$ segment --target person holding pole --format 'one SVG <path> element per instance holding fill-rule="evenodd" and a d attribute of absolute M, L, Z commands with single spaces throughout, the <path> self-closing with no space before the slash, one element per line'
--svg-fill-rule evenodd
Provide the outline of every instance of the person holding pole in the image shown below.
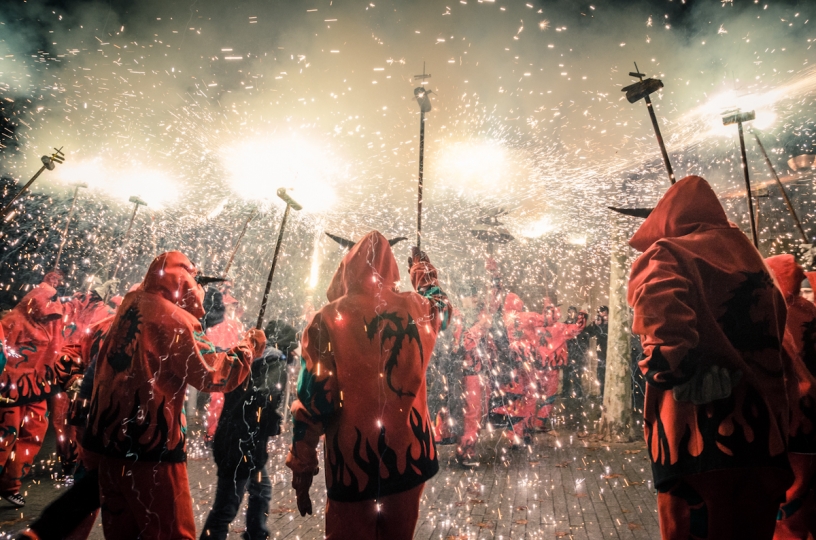
<path fill-rule="evenodd" d="M 285 464 L 294 472 L 292 482 L 301 516 L 313 511 L 308 489 L 319 469 L 317 445 L 325 433 L 325 470 L 328 500 L 325 533 L 327 539 L 376 539 L 402 540 L 412 538 L 418 517 L 420 500 L 425 482 L 436 474 L 439 467 L 433 437 L 433 427 L 427 408 L 425 373 L 439 332 L 447 326 L 452 308 L 437 279 L 437 272 L 425 254 L 415 247 L 409 260 L 411 281 L 416 292 L 398 292 L 399 270 L 387 238 L 373 230 L 356 243 L 344 257 L 327 290 L 328 304 L 317 312 L 303 334 L 301 369 L 297 389 L 297 399 L 292 407 L 293 441 Z"/>
<path fill-rule="evenodd" d="M 782 347 L 786 316 L 785 302 L 757 250 L 737 226 L 730 222 L 710 185 L 702 178 L 690 175 L 671 186 L 653 210 L 621 212 L 647 217 L 628 244 L 643 254 L 632 264 L 627 300 L 634 310 L 633 332 L 642 336 L 644 358 L 639 364 L 647 382 L 644 412 L 644 432 L 654 477 L 661 534 L 664 540 L 749 538 L 759 540 L 773 538 L 779 502 L 793 479 L 787 455 L 789 416 L 787 380 L 794 375 Z"/>
<path fill-rule="evenodd" d="M 125 296 L 98 354 L 88 422 L 83 442 L 84 449 L 99 456 L 99 482 L 103 529 L 106 537 L 125 540 L 152 539 L 195 540 L 195 525 L 186 467 L 186 424 L 183 412 L 187 384 L 206 392 L 217 391 L 228 392 L 243 383 L 249 373 L 252 360 L 263 353 L 266 341 L 263 332 L 251 329 L 236 346 L 220 353 L 203 333 L 199 320 L 204 314 L 203 304 L 204 291 L 200 283 L 213 281 L 198 275 L 197 269 L 183 253 L 172 251 L 158 256 L 151 264 L 141 286 Z"/>

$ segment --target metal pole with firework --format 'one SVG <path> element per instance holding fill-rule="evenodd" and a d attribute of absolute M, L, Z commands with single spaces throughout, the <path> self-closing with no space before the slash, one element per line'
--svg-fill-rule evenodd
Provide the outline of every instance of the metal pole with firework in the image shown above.
<path fill-rule="evenodd" d="M 291 209 L 298 211 L 303 207 L 299 204 L 287 194 L 285 188 L 278 188 L 277 195 L 286 202 L 286 208 L 282 220 L 272 262 L 263 297 L 256 325 L 256 329 L 262 329 L 263 321 L 273 278 L 279 255 L 286 224 Z"/>
<path fill-rule="evenodd" d="M 122 259 L 135 219 L 139 206 L 147 206 L 147 203 L 137 196 L 131 196 L 128 201 L 134 204 L 133 212 L 125 235 L 119 250 L 119 254 L 117 258 L 117 261 L 114 267 L 111 279 L 115 279 L 119 270 Z"/>
<path fill-rule="evenodd" d="M 82 188 L 89 188 L 85 182 L 75 184 L 75 188 L 71 206 L 67 218 L 65 226 L 61 234 L 62 237 L 54 265 L 54 270 L 58 269 L 62 253 L 67 239 L 67 235 L 71 220 L 74 212 L 79 190 Z"/>
<path fill-rule="evenodd" d="M 753 203 L 746 153 L 744 138 L 743 123 L 754 120 L 756 116 L 754 111 L 742 113 L 738 109 L 735 111 L 726 112 L 722 119 L 724 126 L 737 124 L 741 151 L 741 163 L 744 175 L 750 222 L 753 242 L 755 247 L 759 249 L 758 240 L 758 234 L 755 217 Z"/>
<path fill-rule="evenodd" d="M 425 113 L 430 112 L 432 107 L 429 97 L 431 91 L 424 89 L 425 80 L 432 76 L 425 73 L 425 63 L 423 63 L 423 74 L 414 76 L 414 78 L 421 81 L 420 86 L 414 89 L 414 95 L 420 107 L 420 116 L 419 163 L 418 186 L 417 225 L 417 248 L 421 247 L 422 206 L 423 200 L 424 149 L 425 131 Z"/>
<path fill-rule="evenodd" d="M 235 242 L 232 252 L 223 272 L 223 276 L 227 276 L 239 248 L 242 240 L 247 230 L 249 224 L 258 212 L 258 210 L 256 207 L 250 214 L 245 222 L 243 227 L 238 237 Z"/>
<path fill-rule="evenodd" d="M 664 163 L 668 173 L 671 184 L 674 184 L 676 181 L 666 148 L 660 130 L 650 95 L 663 87 L 662 80 L 650 78 L 644 80 L 645 74 L 639 72 L 636 62 L 635 64 L 636 72 L 629 72 L 630 76 L 638 78 L 639 82 L 633 84 L 623 88 L 622 91 L 626 93 L 627 100 L 631 103 L 635 103 L 641 99 L 645 101 L 660 149 Z"/>
<path fill-rule="evenodd" d="M 786 190 L 779 177 L 757 133 L 754 130 L 753 134 L 769 169 L 776 182 L 779 187 L 784 200 L 794 222 L 802 237 L 805 244 L 809 244 L 808 238 L 798 217 L 794 209 Z"/>
<path fill-rule="evenodd" d="M 29 188 L 42 173 L 46 168 L 50 171 L 55 169 L 55 163 L 61 164 L 64 163 L 65 156 L 60 146 L 51 156 L 41 156 L 42 167 L 38 171 L 23 187 L 0 211 L 0 219 L 6 216 L 13 205 Z"/>

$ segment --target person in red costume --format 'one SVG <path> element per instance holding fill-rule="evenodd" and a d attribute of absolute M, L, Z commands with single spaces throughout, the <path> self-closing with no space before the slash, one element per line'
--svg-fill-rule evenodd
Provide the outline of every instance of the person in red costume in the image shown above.
<path fill-rule="evenodd" d="M 514 447 L 531 444 L 534 429 L 533 421 L 535 417 L 539 399 L 538 374 L 535 368 L 538 339 L 537 329 L 544 325 L 544 318 L 540 313 L 526 311 L 522 300 L 514 293 L 510 292 L 506 295 L 502 313 L 513 364 L 509 378 L 501 385 L 502 405 L 494 408 L 493 413 L 507 418 L 509 428 L 503 433 Z"/>
<path fill-rule="evenodd" d="M 17 507 L 25 506 L 24 497 L 20 494 L 21 480 L 28 473 L 41 446 L 47 427 L 47 398 L 53 393 L 59 391 L 57 375 L 54 367 L 61 344 L 61 320 L 65 312 L 56 290 L 50 283 L 59 284 L 59 278 L 49 273 L 42 283 L 33 288 L 21 300 L 0 322 L 0 328 L 6 339 L 6 366 L 0 378 L 0 474 L 0 495 Z"/>
<path fill-rule="evenodd" d="M 344 257 L 327 290 L 328 304 L 316 313 L 303 335 L 301 368 L 293 410 L 293 441 L 285 464 L 293 471 L 293 484 L 301 516 L 313 511 L 308 489 L 318 469 L 317 446 L 321 435 L 325 434 L 325 469 L 327 496 L 325 537 L 330 540 L 387 538 L 391 540 L 412 539 L 418 516 L 420 499 L 425 482 L 439 470 L 426 399 L 426 370 L 439 332 L 447 326 L 452 308 L 437 281 L 437 272 L 424 253 L 415 248 L 409 261 L 411 281 L 417 292 L 398 292 L 399 269 L 387 239 L 374 230 L 357 242 Z"/>
<path fill-rule="evenodd" d="M 689 176 L 671 186 L 628 243 L 642 254 L 632 266 L 627 299 L 634 310 L 633 331 L 642 336 L 644 359 L 639 363 L 647 382 L 644 415 L 644 432 L 658 496 L 658 513 L 662 539 L 772 539 L 779 503 L 792 479 L 786 451 L 789 419 L 786 378 L 793 375 L 783 347 L 786 306 L 759 253 L 737 226 L 729 222 L 712 188 L 702 177 Z"/>
<path fill-rule="evenodd" d="M 103 283 L 97 281 L 97 285 L 89 291 L 77 291 L 64 305 L 64 311 L 62 335 L 63 341 L 63 354 L 66 347 L 77 348 L 82 341 L 86 340 L 92 326 L 102 320 L 110 317 L 115 313 L 115 309 L 109 301 L 115 292 L 119 281 L 114 279 Z M 76 427 L 68 423 L 68 412 L 71 405 L 71 400 L 67 392 L 59 392 L 51 395 L 48 405 L 57 440 L 57 453 L 62 469 L 63 477 L 70 478 L 73 474 L 78 460 L 78 439 Z M 87 367 L 87 363 L 76 367 L 83 371 Z"/>
<path fill-rule="evenodd" d="M 778 515 L 774 540 L 807 540 L 816 537 L 816 495 L 813 490 L 816 483 L 816 306 L 800 295 L 800 288 L 805 276 L 803 269 L 797 264 L 794 257 L 786 254 L 767 258 L 766 263 L 784 296 L 787 306 L 787 315 L 784 347 L 792 361 L 794 374 L 791 380 L 794 387 L 791 403 L 792 410 L 789 443 L 789 458 L 795 477 L 793 485 L 789 488 Z"/>
<path fill-rule="evenodd" d="M 548 431 L 552 428 L 549 419 L 555 398 L 558 392 L 560 370 L 566 367 L 569 359 L 567 342 L 580 334 L 586 326 L 587 314 L 583 312 L 579 313 L 575 324 L 560 323 L 560 310 L 552 304 L 549 298 L 545 298 L 541 320 L 543 324 L 535 329 L 537 339 L 536 342 L 535 361 L 532 372 L 536 385 L 536 412 L 529 420 L 530 427 L 535 430 L 542 431 Z"/>
<path fill-rule="evenodd" d="M 225 309 L 223 322 L 207 328 L 206 333 L 207 337 L 216 347 L 226 350 L 238 343 L 245 330 L 243 323 L 237 318 L 237 310 L 240 303 L 227 291 L 223 291 L 222 296 L 222 301 Z M 224 404 L 224 392 L 212 392 L 206 408 L 206 439 L 212 442 Z"/>
<path fill-rule="evenodd" d="M 158 256 L 151 264 L 141 286 L 126 295 L 101 346 L 97 359 L 88 423 L 83 441 L 84 450 L 97 454 L 103 530 L 106 538 L 195 540 L 195 526 L 186 468 L 186 424 L 184 412 L 185 391 L 188 384 L 202 391 L 229 391 L 241 384 L 248 375 L 252 359 L 264 351 L 265 337 L 260 330 L 250 330 L 241 342 L 228 351 L 219 352 L 205 336 L 198 320 L 205 314 L 202 305 L 205 290 L 196 282 L 197 270 L 184 254 L 173 251 Z"/>

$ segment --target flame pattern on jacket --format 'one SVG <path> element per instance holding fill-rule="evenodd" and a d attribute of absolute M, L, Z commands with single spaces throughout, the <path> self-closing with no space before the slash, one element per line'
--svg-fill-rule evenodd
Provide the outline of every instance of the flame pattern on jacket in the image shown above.
<path fill-rule="evenodd" d="M 784 301 L 756 249 L 736 226 L 729 222 L 713 190 L 703 178 L 689 176 L 670 188 L 630 241 L 630 245 L 642 253 L 632 267 L 627 300 L 634 309 L 633 331 L 643 336 L 644 358 L 639 364 L 647 380 L 644 415 L 645 436 L 653 466 L 655 484 L 658 488 L 676 477 L 724 468 L 770 466 L 789 470 L 785 454 L 788 425 L 786 378 L 789 368 L 782 347 L 786 312 Z M 671 389 L 690 380 L 698 369 L 714 365 L 743 374 L 730 397 L 702 405 L 675 401 Z"/>
<path fill-rule="evenodd" d="M 186 256 L 178 252 L 168 252 L 157 257 L 151 265 L 141 286 L 126 295 L 101 346 L 97 360 L 88 426 L 83 444 L 86 449 L 114 458 L 136 457 L 141 460 L 155 462 L 182 462 L 186 460 L 185 444 L 186 422 L 184 411 L 185 391 L 188 384 L 202 391 L 229 391 L 245 381 L 254 354 L 253 346 L 244 340 L 227 352 L 217 352 L 215 346 L 206 339 L 198 320 L 204 313 L 202 306 L 204 291 L 195 281 L 196 269 Z"/>
<path fill-rule="evenodd" d="M 56 290 L 46 283 L 41 283 L 28 292 L 16 306 L 0 322 L 0 332 L 5 335 L 6 344 L 5 351 L 6 365 L 0 376 L 0 395 L 5 401 L 0 406 L 16 406 L 43 400 L 53 393 L 60 391 L 54 366 L 62 343 L 61 332 L 64 309 Z"/>
<path fill-rule="evenodd" d="M 321 434 L 326 436 L 325 472 L 329 499 L 341 501 L 361 501 L 410 490 L 430 478 L 439 470 L 427 406 L 425 373 L 439 332 L 447 326 L 452 307 L 439 287 L 435 268 L 427 261 L 415 262 L 410 269 L 411 282 L 418 292 L 398 293 L 399 271 L 388 241 L 379 232 L 370 232 L 345 255 L 327 291 L 329 303 L 316 313 L 303 335 L 303 353 L 296 400 L 292 407 L 294 422 L 293 441 L 286 464 L 297 474 L 313 472 L 319 467 L 316 449 Z"/>

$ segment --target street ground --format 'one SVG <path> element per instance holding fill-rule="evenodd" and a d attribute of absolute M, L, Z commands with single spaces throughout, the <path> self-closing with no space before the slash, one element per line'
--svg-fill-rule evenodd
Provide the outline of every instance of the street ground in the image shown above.
<path fill-rule="evenodd" d="M 463 469 L 454 461 L 454 446 L 439 446 L 440 472 L 426 484 L 415 539 L 463 540 L 516 538 L 593 540 L 608 539 L 659 539 L 655 494 L 652 488 L 650 467 L 643 442 L 608 445 L 577 433 L 582 427 L 574 424 L 571 430 L 557 425 L 555 431 L 537 435 L 531 448 L 511 450 L 498 432 L 483 431 L 480 465 L 473 470 Z M 273 497 L 268 524 L 275 539 L 319 539 L 323 537 L 324 480 L 320 472 L 311 491 L 316 511 L 314 516 L 300 517 L 297 511 L 293 491 L 289 485 L 289 472 L 284 465 L 287 437 L 272 439 L 268 466 L 273 485 Z M 62 493 L 66 486 L 52 478 L 55 456 L 53 435 L 48 436 L 35 475 L 24 483 L 26 507 L 18 511 L 4 501 L 0 502 L 0 539 L 21 530 L 40 513 L 47 504 Z M 194 438 L 190 445 L 188 471 L 199 532 L 214 497 L 215 467 L 206 449 Z M 230 539 L 238 539 L 243 529 L 243 510 L 233 524 Z M 101 526 L 98 520 L 90 539 L 103 539 Z"/>

